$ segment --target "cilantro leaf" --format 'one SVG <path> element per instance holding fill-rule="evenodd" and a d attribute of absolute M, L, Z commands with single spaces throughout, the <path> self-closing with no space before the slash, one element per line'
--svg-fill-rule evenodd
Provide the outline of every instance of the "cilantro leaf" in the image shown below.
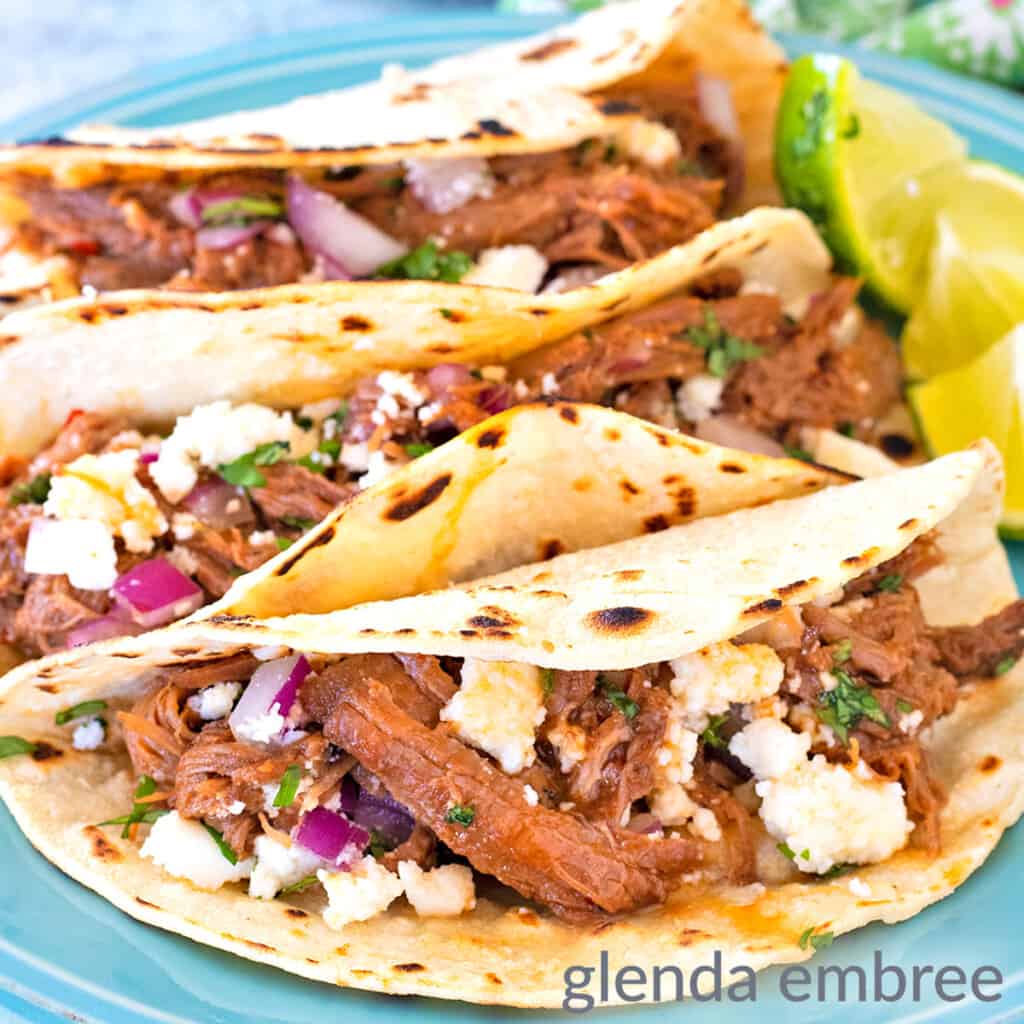
<path fill-rule="evenodd" d="M 849 863 L 840 862 L 835 864 L 828 870 L 819 874 L 818 879 L 827 880 L 842 876 L 855 869 L 856 865 Z"/>
<path fill-rule="evenodd" d="M 166 809 L 154 807 L 147 803 L 138 803 L 142 798 L 150 796 L 157 791 L 157 784 L 151 776 L 143 774 L 140 778 L 134 794 L 135 801 L 131 811 L 127 814 L 101 822 L 98 826 L 120 825 L 124 826 L 121 833 L 121 838 L 129 838 L 131 826 L 135 824 L 152 824 L 161 817 L 170 812 Z"/>
<path fill-rule="evenodd" d="M 51 485 L 52 475 L 48 473 L 42 473 L 26 483 L 13 487 L 8 498 L 9 506 L 16 506 L 24 504 L 43 504 L 47 500 Z"/>
<path fill-rule="evenodd" d="M 307 531 L 317 524 L 316 519 L 289 515 L 281 516 L 281 523 L 289 528 L 303 531 Z"/>
<path fill-rule="evenodd" d="M 465 827 L 471 825 L 475 819 L 475 808 L 471 805 L 463 805 L 455 804 L 447 810 L 444 821 L 450 824 L 457 824 Z"/>
<path fill-rule="evenodd" d="M 622 690 L 617 688 L 602 676 L 598 676 L 598 682 L 607 700 L 629 720 L 634 719 L 639 712 L 639 705 L 627 696 Z"/>
<path fill-rule="evenodd" d="M 243 455 L 231 462 L 219 465 L 217 472 L 227 483 L 241 487 L 262 487 L 266 485 L 266 478 L 256 467 L 273 465 L 279 462 L 290 449 L 290 441 L 273 441 L 258 446 L 252 451 Z"/>
<path fill-rule="evenodd" d="M 1008 655 L 999 661 L 995 667 L 994 672 L 994 676 L 1002 676 L 1009 672 L 1016 664 L 1018 659 L 1012 655 Z"/>
<path fill-rule="evenodd" d="M 726 744 L 726 740 L 720 735 L 720 730 L 722 726 L 728 719 L 728 714 L 711 715 L 707 726 L 701 734 L 701 738 L 707 746 L 717 749 L 725 748 Z"/>
<path fill-rule="evenodd" d="M 554 670 L 549 668 L 545 668 L 541 670 L 541 680 L 543 693 L 547 696 L 553 692 L 554 686 Z"/>
<path fill-rule="evenodd" d="M 404 445 L 404 450 L 412 459 L 416 459 L 434 450 L 435 446 L 428 442 L 413 442 Z"/>
<path fill-rule="evenodd" d="M 279 551 L 279 552 L 284 551 L 291 547 L 294 542 L 291 538 L 283 537 L 277 536 L 279 537 L 275 537 L 275 543 Z"/>
<path fill-rule="evenodd" d="M 254 219 L 281 219 L 284 215 L 284 205 L 277 200 L 267 196 L 242 196 L 208 204 L 202 209 L 201 218 L 204 225 L 244 224 Z"/>
<path fill-rule="evenodd" d="M 291 806 L 295 799 L 301 779 L 302 771 L 299 765 L 292 764 L 285 770 L 273 801 L 273 808 L 283 808 Z"/>
<path fill-rule="evenodd" d="M 471 268 L 474 262 L 467 253 L 458 250 L 448 251 L 440 251 L 434 240 L 429 240 L 400 258 L 381 264 L 374 273 L 374 277 L 380 279 L 413 279 L 442 281 L 452 283 L 460 281 Z"/>
<path fill-rule="evenodd" d="M 852 652 L 852 642 L 848 639 L 843 639 L 832 648 L 833 666 L 839 666 L 846 662 L 850 659 Z"/>
<path fill-rule="evenodd" d="M 309 875 L 292 884 L 281 889 L 279 895 L 291 894 L 300 892 L 318 883 L 317 875 Z"/>
<path fill-rule="evenodd" d="M 221 832 L 204 821 L 199 822 L 216 844 L 222 855 L 231 865 L 237 865 L 237 856 L 233 849 L 226 843 Z"/>
<path fill-rule="evenodd" d="M 801 935 L 799 939 L 799 948 L 804 951 L 809 947 L 816 952 L 831 946 L 834 940 L 834 933 L 830 931 L 816 934 L 813 926 L 805 930 Z"/>
<path fill-rule="evenodd" d="M 709 374 L 722 379 L 739 363 L 757 358 L 764 354 L 763 348 L 727 331 L 720 323 L 712 306 L 706 304 L 703 311 L 704 320 L 702 326 L 692 326 L 683 331 L 685 338 L 706 351 L 706 366 Z"/>
<path fill-rule="evenodd" d="M 379 830 L 375 829 L 371 831 L 369 846 L 370 855 L 377 859 L 396 848 L 396 843 Z"/>
<path fill-rule="evenodd" d="M 785 452 L 788 457 L 800 460 L 806 462 L 814 462 L 813 457 L 811 453 L 799 446 L 788 445 L 784 445 Z"/>
<path fill-rule="evenodd" d="M 36 748 L 36 744 L 17 736 L 9 735 L 7 736 L 0 736 L 0 759 L 23 754 L 30 754 L 34 752 Z"/>
<path fill-rule="evenodd" d="M 892 593 L 898 592 L 903 583 L 903 576 L 899 574 L 890 574 L 883 577 L 878 583 L 876 587 L 877 590 Z"/>
<path fill-rule="evenodd" d="M 914 708 L 910 702 L 901 698 L 896 701 L 896 709 L 903 714 L 908 714 L 913 712 Z"/>
<path fill-rule="evenodd" d="M 864 717 L 885 727 L 890 727 L 891 721 L 868 686 L 859 684 L 845 671 L 837 668 L 834 672 L 838 684 L 831 690 L 825 691 L 819 696 L 819 706 L 816 710 L 819 719 L 833 730 L 844 745 L 848 743 L 849 733 Z"/>
<path fill-rule="evenodd" d="M 792 848 L 785 842 L 780 842 L 776 844 L 776 849 L 784 856 L 791 861 L 795 861 L 796 855 Z"/>
<path fill-rule="evenodd" d="M 107 702 L 103 700 L 90 700 L 62 710 L 55 715 L 55 723 L 59 726 L 63 726 L 76 719 L 95 715 L 107 708 Z"/>

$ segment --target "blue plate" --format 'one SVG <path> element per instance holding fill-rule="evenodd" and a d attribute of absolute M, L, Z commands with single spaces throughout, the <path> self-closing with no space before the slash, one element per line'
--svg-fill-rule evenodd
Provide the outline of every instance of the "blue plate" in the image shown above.
<path fill-rule="evenodd" d="M 258 1024 L 356 1019 L 377 1024 L 444 1018 L 464 1024 L 502 1019 L 533 1020 L 557 1016 L 339 990 L 250 963 L 135 922 L 63 875 L 32 850 L 5 810 L 0 812 L 0 1021 L 54 1022 L 68 1019 L 113 1024 L 148 1022 Z M 342 86 L 373 77 L 385 61 L 414 65 L 551 26 L 553 18 L 452 17 L 418 18 L 262 40 L 148 71 L 0 127 L 0 138 L 29 138 L 58 133 L 86 120 L 155 125 L 283 101 L 299 94 Z M 1019 869 L 1024 860 L 1024 825 L 1007 834 L 986 865 L 951 897 L 898 927 L 875 925 L 841 939 L 815 959 L 814 964 L 870 964 L 875 950 L 900 966 L 957 964 L 969 972 L 985 963 L 997 966 L 1006 979 L 998 1003 L 943 1003 L 933 994 L 916 1003 L 845 1005 L 785 1002 L 779 994 L 777 970 L 760 975 L 757 1003 L 667 1005 L 602 1013 L 602 1022 L 714 1020 L 716 1024 L 758 1020 L 880 1022 L 942 1017 L 961 1023 L 1002 1019 L 1024 1008 L 1024 892 Z M 855 58 L 867 75 L 906 91 L 968 138 L 974 154 L 1024 172 L 1024 103 L 1018 97 L 925 66 L 796 36 L 783 39 L 790 54 L 829 48 Z M 1019 584 L 1024 577 L 1024 548 L 1011 550 Z"/>

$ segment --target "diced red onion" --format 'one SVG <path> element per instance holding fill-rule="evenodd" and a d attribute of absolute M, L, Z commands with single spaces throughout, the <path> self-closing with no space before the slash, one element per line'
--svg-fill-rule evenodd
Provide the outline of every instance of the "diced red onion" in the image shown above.
<path fill-rule="evenodd" d="M 785 458 L 786 454 L 784 447 L 771 438 L 744 424 L 735 417 L 724 414 L 710 417 L 701 421 L 696 425 L 694 433 L 698 438 L 711 443 L 753 453 Z"/>
<path fill-rule="evenodd" d="M 696 77 L 698 102 L 702 117 L 728 142 L 730 151 L 728 163 L 729 169 L 725 190 L 727 197 L 736 197 L 742 190 L 745 177 L 745 145 L 733 100 L 731 86 L 728 81 L 699 72 Z"/>
<path fill-rule="evenodd" d="M 215 529 L 221 529 L 248 524 L 256 519 L 248 496 L 239 492 L 237 488 L 218 477 L 202 480 L 182 500 L 183 507 L 191 514 L 205 524 Z"/>
<path fill-rule="evenodd" d="M 479 401 L 480 407 L 492 414 L 503 412 L 514 404 L 511 390 L 504 385 L 499 384 L 487 389 L 480 394 Z"/>
<path fill-rule="evenodd" d="M 406 181 L 414 195 L 421 204 L 433 213 L 446 214 L 462 206 L 475 196 L 489 194 L 493 184 L 493 179 L 485 159 L 477 157 L 467 157 L 456 159 L 435 159 L 409 160 L 406 165 Z"/>
<path fill-rule="evenodd" d="M 338 865 L 350 863 L 353 858 L 353 851 L 363 852 L 371 837 L 366 830 L 350 821 L 344 816 L 318 806 L 303 816 L 294 834 L 295 842 L 328 861 Z"/>
<path fill-rule="evenodd" d="M 353 212 L 332 196 L 309 185 L 299 175 L 289 175 L 287 190 L 287 206 L 289 223 L 309 251 L 326 261 L 325 270 L 340 270 L 353 277 L 368 276 L 381 265 L 405 255 L 407 247 L 379 229 L 369 221 Z"/>
<path fill-rule="evenodd" d="M 159 451 L 153 451 L 151 452 L 142 452 L 140 455 L 140 463 L 144 465 L 149 465 L 157 461 L 159 457 Z"/>
<path fill-rule="evenodd" d="M 197 247 L 215 250 L 220 250 L 232 248 L 242 244 L 258 235 L 274 223 L 267 220 L 258 220 L 242 225 L 227 225 L 202 227 L 196 233 L 195 240 Z"/>
<path fill-rule="evenodd" d="M 652 814 L 647 812 L 634 815 L 629 822 L 627 827 L 631 831 L 643 834 L 657 834 L 663 832 L 663 827 L 659 818 Z"/>
<path fill-rule="evenodd" d="M 183 617 L 198 609 L 203 604 L 203 592 L 195 582 L 163 558 L 153 558 L 140 563 L 118 577 L 110 590 L 114 599 L 143 629 L 152 629 Z"/>
<path fill-rule="evenodd" d="M 142 626 L 125 616 L 121 608 L 115 606 L 115 610 L 107 615 L 79 625 L 68 634 L 66 644 L 69 649 L 113 638 L 130 635 L 136 635 L 144 631 Z"/>
<path fill-rule="evenodd" d="M 645 367 L 651 362 L 651 353 L 648 352 L 643 355 L 636 355 L 624 357 L 611 365 L 610 372 L 614 375 L 624 375 Z"/>
<path fill-rule="evenodd" d="M 195 189 L 188 189 L 174 195 L 168 204 L 171 213 L 184 225 L 197 230 L 201 225 L 201 206 L 198 201 Z"/>
<path fill-rule="evenodd" d="M 363 789 L 356 807 L 351 813 L 351 817 L 354 822 L 370 832 L 377 831 L 396 847 L 409 838 L 414 826 L 413 817 L 404 806 L 388 797 L 376 797 Z"/>
<path fill-rule="evenodd" d="M 427 373 L 427 382 L 432 391 L 436 395 L 442 394 L 452 388 L 473 383 L 474 379 L 469 369 L 466 365 L 458 363 L 441 363 L 431 368 Z"/>
<path fill-rule="evenodd" d="M 301 654 L 265 662 L 256 669 L 240 699 L 229 717 L 229 724 L 235 735 L 246 723 L 259 718 L 275 710 L 284 718 L 290 712 L 300 685 L 310 672 L 309 662 Z"/>

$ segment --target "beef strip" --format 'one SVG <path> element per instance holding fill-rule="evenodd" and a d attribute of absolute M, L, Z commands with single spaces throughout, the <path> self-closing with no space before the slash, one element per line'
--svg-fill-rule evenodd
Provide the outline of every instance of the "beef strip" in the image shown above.
<path fill-rule="evenodd" d="M 445 727 L 430 727 L 437 707 L 407 703 L 412 679 L 402 680 L 390 666 L 379 680 L 361 659 L 348 659 L 323 671 L 312 686 L 303 686 L 303 702 L 330 711 L 324 722 L 324 735 L 351 753 L 451 849 L 467 858 L 478 871 L 494 876 L 523 895 L 551 906 L 560 915 L 574 919 L 588 919 L 601 912 L 616 913 L 665 900 L 672 880 L 699 862 L 699 845 L 680 837 L 654 842 L 640 835 L 526 803 L 522 785 L 454 738 Z M 472 806 L 475 817 L 466 827 L 446 820 L 451 805 Z"/>
<path fill-rule="evenodd" d="M 5 642 L 16 643 L 24 649 L 45 654 L 64 648 L 67 644 L 68 634 L 74 630 L 105 615 L 110 609 L 112 603 L 107 591 L 82 590 L 73 587 L 65 576 L 51 575 L 38 575 L 31 577 L 23 593 L 16 612 L 8 624 L 10 632 L 4 637 Z"/>
<path fill-rule="evenodd" d="M 327 477 L 295 463 L 282 462 L 259 469 L 267 484 L 262 487 L 254 487 L 249 490 L 250 498 L 267 520 L 279 521 L 287 517 L 309 520 L 318 523 L 338 505 L 348 500 L 358 492 L 358 486 L 354 484 L 338 484 Z"/>
<path fill-rule="evenodd" d="M 429 870 L 436 865 L 436 840 L 434 834 L 424 826 L 416 824 L 408 838 L 393 850 L 386 853 L 380 858 L 380 863 L 391 872 L 396 873 L 400 862 L 410 860 L 416 863 L 424 870 Z"/>
<path fill-rule="evenodd" d="M 258 567 L 279 552 L 275 541 L 256 544 L 251 539 L 251 534 L 234 527 L 221 530 L 216 530 L 199 524 L 190 537 L 178 542 L 178 547 L 185 549 L 194 561 L 191 571 L 196 580 L 212 598 L 222 597 L 239 576 Z"/>

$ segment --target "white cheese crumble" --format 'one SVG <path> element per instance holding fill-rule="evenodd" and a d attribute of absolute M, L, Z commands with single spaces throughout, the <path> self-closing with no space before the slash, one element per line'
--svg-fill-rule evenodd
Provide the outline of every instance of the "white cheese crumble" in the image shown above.
<path fill-rule="evenodd" d="M 554 373 L 549 371 L 542 376 L 541 385 L 542 393 L 546 396 L 552 396 L 558 394 L 559 386 L 557 378 Z"/>
<path fill-rule="evenodd" d="M 414 408 L 422 404 L 429 396 L 420 390 L 416 383 L 414 374 L 395 371 L 385 370 L 378 374 L 376 381 L 377 385 L 381 388 L 383 396 L 390 396 L 394 398 L 401 399 L 409 406 Z"/>
<path fill-rule="evenodd" d="M 725 712 L 732 703 L 750 704 L 773 695 L 779 690 L 784 676 L 784 665 L 772 648 L 761 644 L 736 645 L 726 641 L 713 644 L 699 651 L 671 661 L 670 666 L 674 674 L 671 684 L 672 693 L 682 701 L 686 711 L 688 726 L 698 732 L 707 726 L 708 716 Z"/>
<path fill-rule="evenodd" d="M 777 779 L 795 770 L 806 761 L 811 745 L 811 738 L 808 734 L 794 731 L 781 722 L 771 718 L 759 718 L 731 738 L 728 751 L 751 770 L 758 779 Z"/>
<path fill-rule="evenodd" d="M 87 519 L 103 523 L 112 534 L 122 536 L 129 551 L 142 553 L 152 550 L 154 538 L 166 532 L 168 525 L 153 496 L 135 477 L 140 455 L 138 449 L 126 449 L 97 455 L 86 454 L 70 462 L 52 477 L 49 494 L 43 508 L 44 514 L 57 520 Z"/>
<path fill-rule="evenodd" d="M 882 861 L 904 846 L 913 826 L 907 815 L 902 784 L 883 780 L 861 760 L 855 768 L 829 763 L 821 754 L 810 760 L 800 760 L 779 776 L 758 781 L 754 790 L 762 800 L 759 813 L 769 833 L 795 851 L 794 864 L 802 871 L 821 874 L 838 863 L 870 863 Z M 763 758 L 763 753 L 753 757 L 755 764 Z M 758 721 L 747 729 L 763 724 Z M 772 763 L 772 771 L 781 765 Z"/>
<path fill-rule="evenodd" d="M 276 539 L 276 533 L 272 530 L 266 530 L 264 531 L 253 531 L 249 536 L 249 542 L 254 545 L 259 546 L 263 546 L 275 543 Z"/>
<path fill-rule="evenodd" d="M 415 197 L 428 209 L 435 213 L 445 214 L 459 208 L 476 196 L 489 197 L 493 192 L 494 179 L 486 160 L 480 157 L 467 156 L 459 158 L 425 159 L 413 159 L 405 161 L 406 180 Z"/>
<path fill-rule="evenodd" d="M 178 418 L 173 431 L 161 446 L 159 457 L 150 467 L 151 476 L 164 497 L 171 502 L 180 501 L 197 484 L 199 467 L 215 468 L 250 453 L 260 445 L 276 441 L 287 441 L 290 445 L 289 457 L 298 458 L 312 450 L 315 444 L 315 431 L 306 432 L 295 424 L 290 413 L 279 413 L 267 407 L 251 403 L 234 406 L 226 399 L 196 407 L 190 414 Z"/>
<path fill-rule="evenodd" d="M 237 682 L 222 682 L 208 687 L 189 697 L 186 702 L 188 707 L 193 710 L 205 721 L 211 721 L 225 717 L 230 713 L 242 689 L 242 685 Z"/>
<path fill-rule="evenodd" d="M 655 782 L 651 797 L 651 810 L 663 825 L 681 825 L 693 819 L 698 809 L 685 790 L 685 785 L 693 780 L 693 762 L 698 749 L 699 733 L 685 727 L 686 713 L 683 704 L 677 699 L 673 699 L 669 712 L 663 742 L 656 755 L 655 762 Z"/>
<path fill-rule="evenodd" d="M 273 899 L 280 890 L 313 874 L 323 866 L 323 860 L 317 855 L 294 842 L 289 847 L 266 835 L 260 835 L 255 839 L 254 848 L 256 862 L 250 877 L 249 896 L 261 899 Z"/>
<path fill-rule="evenodd" d="M 924 712 L 920 709 L 916 709 L 910 712 L 901 714 L 898 721 L 898 726 L 901 732 L 908 735 L 914 734 L 920 726 L 924 718 Z"/>
<path fill-rule="evenodd" d="M 453 723 L 457 734 L 461 739 L 494 756 L 507 774 L 517 774 L 536 760 L 534 746 L 536 729 L 543 721 L 546 713 L 540 671 L 536 666 L 513 662 L 491 662 L 466 657 L 462 667 L 460 688 L 439 714 L 441 719 Z"/>
<path fill-rule="evenodd" d="M 400 878 L 382 866 L 371 856 L 365 856 L 348 871 L 332 872 L 322 869 L 316 873 L 327 893 L 329 904 L 323 915 L 325 923 L 332 929 L 341 929 L 349 923 L 368 920 L 387 909 L 390 904 L 402 894 L 404 887 Z"/>
<path fill-rule="evenodd" d="M 172 515 L 171 524 L 171 530 L 176 540 L 181 541 L 186 541 L 192 539 L 197 528 L 200 524 L 198 518 L 189 513 L 177 512 Z"/>
<path fill-rule="evenodd" d="M 868 898 L 872 895 L 872 891 L 869 885 L 860 878 L 854 877 L 848 880 L 848 888 L 852 894 L 862 899 Z"/>
<path fill-rule="evenodd" d="M 117 578 L 117 557 L 113 537 L 108 527 L 99 521 L 88 519 L 42 519 L 34 522 L 30 529 L 24 560 L 24 568 L 27 573 L 46 575 L 67 575 L 72 586 L 85 590 L 108 590 Z"/>
<path fill-rule="evenodd" d="M 348 442 L 342 444 L 339 460 L 342 466 L 353 474 L 362 474 L 369 468 L 370 453 L 368 443 L 364 441 L 356 443 Z"/>
<path fill-rule="evenodd" d="M 397 469 L 406 464 L 407 460 L 390 459 L 383 450 L 378 449 L 369 454 L 366 471 L 357 481 L 361 489 L 367 489 L 389 478 Z"/>
<path fill-rule="evenodd" d="M 237 739 L 260 744 L 266 744 L 280 735 L 286 724 L 285 719 L 280 713 L 279 705 L 275 702 L 268 711 L 262 714 L 231 725 L 231 730 Z"/>
<path fill-rule="evenodd" d="M 651 166 L 657 167 L 679 158 L 682 151 L 678 136 L 663 124 L 644 120 L 634 120 L 626 123 L 615 135 L 615 143 L 630 156 Z"/>
<path fill-rule="evenodd" d="M 559 766 L 564 775 L 572 771 L 573 767 L 585 758 L 587 750 L 587 735 L 585 730 L 578 726 L 560 722 L 549 728 L 546 738 L 559 758 Z"/>
<path fill-rule="evenodd" d="M 253 867 L 253 858 L 246 858 L 233 865 L 224 857 L 214 840 L 198 821 L 181 817 L 177 811 L 172 811 L 156 820 L 140 851 L 141 855 L 149 859 L 173 876 L 187 879 L 201 889 L 214 890 L 229 882 L 239 881 L 249 876 Z"/>
<path fill-rule="evenodd" d="M 462 283 L 505 288 L 530 293 L 537 293 L 548 269 L 548 262 L 536 248 L 530 245 L 507 245 L 497 248 L 485 249 L 480 253 L 477 264 L 462 278 Z"/>
<path fill-rule="evenodd" d="M 95 750 L 103 743 L 106 731 L 103 721 L 97 717 L 78 725 L 73 732 L 72 745 L 77 750 Z"/>
<path fill-rule="evenodd" d="M 712 416 L 720 405 L 726 379 L 707 374 L 698 374 L 683 381 L 677 392 L 677 405 L 682 416 L 690 422 L 698 423 Z"/>
<path fill-rule="evenodd" d="M 414 861 L 406 860 L 398 863 L 398 876 L 404 887 L 406 897 L 419 917 L 453 917 L 472 909 L 476 906 L 475 889 L 471 868 L 462 865 L 450 864 L 424 872 Z"/>
<path fill-rule="evenodd" d="M 524 799 L 529 806 L 537 806 L 539 800 L 539 796 L 536 790 L 530 784 L 524 784 Z"/>

